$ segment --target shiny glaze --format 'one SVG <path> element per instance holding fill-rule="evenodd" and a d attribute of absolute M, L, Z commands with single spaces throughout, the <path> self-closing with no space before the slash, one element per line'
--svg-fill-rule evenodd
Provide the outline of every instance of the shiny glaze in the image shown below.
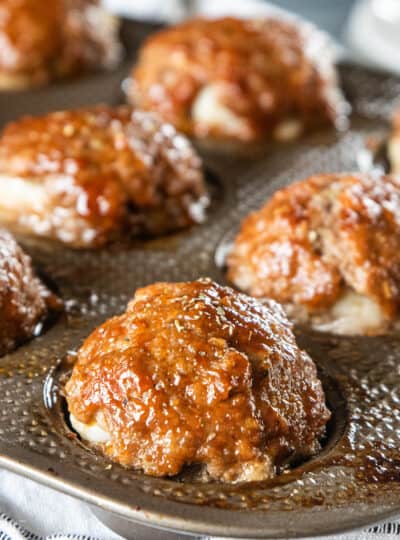
<path fill-rule="evenodd" d="M 186 464 L 204 464 L 209 477 L 229 482 L 264 479 L 274 475 L 275 467 L 285 460 L 309 456 L 320 450 L 319 442 L 330 414 L 325 405 L 324 394 L 313 363 L 309 356 L 298 348 L 289 323 L 279 306 L 273 302 L 263 305 L 246 296 L 207 280 L 184 283 L 160 283 L 138 290 L 125 313 L 106 322 L 89 336 L 80 350 L 70 379 L 66 386 L 66 396 L 70 412 L 82 422 L 89 424 L 100 418 L 111 436 L 111 442 L 101 445 L 105 454 L 127 467 L 134 467 L 154 476 L 177 475 Z"/>
<path fill-rule="evenodd" d="M 337 300 L 346 286 L 371 298 L 379 304 L 389 320 L 397 318 L 400 304 L 400 183 L 395 177 L 372 177 L 348 174 L 326 174 L 312 177 L 292 185 L 275 193 L 262 209 L 250 215 L 243 223 L 228 260 L 228 277 L 236 283 L 241 275 L 249 276 L 249 292 L 255 296 L 269 296 L 281 302 L 302 305 L 312 312 L 327 309 Z"/>
<path fill-rule="evenodd" d="M 201 89 L 210 84 L 219 84 L 221 92 L 220 97 L 223 104 L 243 120 L 243 128 L 237 138 L 244 140 L 252 140 L 261 137 L 271 137 L 275 126 L 282 120 L 295 118 L 303 122 L 306 127 L 324 124 L 333 124 L 344 111 L 344 102 L 337 88 L 335 74 L 331 65 L 319 65 L 320 59 L 310 56 L 314 41 L 313 31 L 294 24 L 276 19 L 243 20 L 231 18 L 223 18 L 215 20 L 196 19 L 162 31 L 150 37 L 141 49 L 138 62 L 132 72 L 132 82 L 129 94 L 131 100 L 144 108 L 157 111 L 166 119 L 182 130 L 197 136 L 227 136 L 223 129 L 213 128 L 210 132 L 206 126 L 196 124 L 191 117 L 192 106 Z"/>
<path fill-rule="evenodd" d="M 3 413 L 0 417 L 3 445 L 3 460 L 29 476 L 40 476 L 49 486 L 54 484 L 55 475 L 65 488 L 75 483 L 74 495 L 98 505 L 119 516 L 115 520 L 143 518 L 145 524 L 183 529 L 189 520 L 196 524 L 196 535 L 217 536 L 225 526 L 238 537 L 265 536 L 288 536 L 287 527 L 300 537 L 339 533 L 339 529 L 365 528 L 374 521 L 388 519 L 388 512 L 399 512 L 400 491 L 399 464 L 393 459 L 400 446 L 399 402 L 400 376 L 399 366 L 400 352 L 399 336 L 336 338 L 336 348 L 330 336 L 320 334 L 311 336 L 322 343 L 320 352 L 307 340 L 300 342 L 319 366 L 326 367 L 335 380 L 339 379 L 349 411 L 339 410 L 338 415 L 345 425 L 344 443 L 337 444 L 330 429 L 322 452 L 304 464 L 264 482 L 243 485 L 217 482 L 201 483 L 191 477 L 155 478 L 110 462 L 71 435 L 65 423 L 62 395 L 52 383 L 48 389 L 55 401 L 54 409 L 46 410 L 42 401 L 45 373 L 51 378 L 55 365 L 69 350 L 77 348 L 98 322 L 114 315 L 138 286 L 162 280 L 189 279 L 196 275 L 218 275 L 213 262 L 215 244 L 230 230 L 237 229 L 238 217 L 235 201 L 240 200 L 240 212 L 248 213 L 257 201 L 268 200 L 272 190 L 281 187 L 301 169 L 310 174 L 316 170 L 348 170 L 365 133 L 355 118 L 349 135 L 336 140 L 331 132 L 328 149 L 327 135 L 305 140 L 301 146 L 274 149 L 274 156 L 267 156 L 250 171 L 244 162 L 240 171 L 236 163 L 220 158 L 216 166 L 223 172 L 226 188 L 222 210 L 210 227 L 197 227 L 191 233 L 187 249 L 177 249 L 175 238 L 136 246 L 134 258 L 131 249 L 87 253 L 73 252 L 46 242 L 35 242 L 34 259 L 61 287 L 63 297 L 75 299 L 74 317 L 61 318 L 52 331 L 1 361 L 0 378 Z M 398 80 L 382 75 L 367 74 L 362 68 L 346 67 L 343 72 L 354 96 L 370 105 L 372 92 L 380 115 L 398 93 Z M 336 396 L 330 396 L 325 377 L 321 375 L 330 410 L 338 411 Z M 375 133 L 377 123 L 375 117 L 367 125 Z M 88 307 L 88 297 L 98 298 Z M 374 460 L 367 459 L 373 447 Z"/>
<path fill-rule="evenodd" d="M 108 18 L 97 5 L 98 1 L 86 0 L 52 0 L 48 2 L 39 2 L 35 0 L 1 0 L 0 5 L 0 88 L 33 86 L 47 83 L 49 80 L 75 74 L 86 69 L 115 64 L 120 55 L 120 48 L 116 40 L 115 23 L 111 23 Z"/>
<path fill-rule="evenodd" d="M 4 187 L 17 179 L 31 186 L 37 186 L 43 190 L 43 202 L 32 201 L 27 208 L 18 202 L 8 204 L 7 191 L 0 201 L 0 220 L 8 221 L 36 234 L 55 238 L 78 247 L 95 247 L 122 233 L 125 229 L 131 233 L 159 234 L 191 225 L 202 219 L 191 208 L 197 204 L 203 208 L 207 203 L 200 159 L 185 138 L 177 134 L 174 128 L 157 120 L 153 115 L 124 107 L 114 108 L 104 105 L 86 109 L 58 112 L 35 118 L 28 117 L 8 125 L 0 138 L 0 182 Z"/>
<path fill-rule="evenodd" d="M 39 324 L 44 321 L 50 308 L 57 309 L 61 308 L 61 303 L 45 286 L 34 273 L 30 257 L 23 252 L 14 239 L 6 230 L 0 228 L 0 356 L 14 349 L 17 344 L 30 338 L 35 334 L 35 330 Z"/>

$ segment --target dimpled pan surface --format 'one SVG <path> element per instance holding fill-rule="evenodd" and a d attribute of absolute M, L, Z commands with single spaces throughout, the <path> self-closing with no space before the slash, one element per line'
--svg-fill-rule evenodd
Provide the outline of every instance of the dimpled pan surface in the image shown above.
<path fill-rule="evenodd" d="M 79 441 L 67 424 L 61 388 L 69 369 L 65 359 L 100 322 L 124 309 L 136 288 L 161 280 L 191 280 L 205 275 L 225 283 L 220 254 L 248 212 L 259 207 L 275 190 L 297 179 L 323 171 L 355 170 L 359 153 L 368 137 L 381 137 L 387 128 L 386 122 L 400 92 L 400 80 L 350 66 L 341 66 L 344 86 L 354 108 L 350 129 L 338 134 L 327 131 L 306 138 L 297 144 L 248 148 L 246 152 L 233 146 L 202 144 L 200 149 L 207 167 L 214 200 L 206 223 L 183 233 L 156 240 L 127 242 L 96 252 L 75 252 L 56 244 L 19 237 L 42 274 L 65 300 L 66 312 L 50 322 L 43 334 L 0 360 L 0 465 L 87 502 L 113 527 L 135 538 L 144 537 L 142 525 L 190 534 L 243 538 L 282 538 L 321 535 L 364 526 L 400 513 L 400 337 L 358 338 L 337 337 L 298 330 L 298 338 L 317 363 L 333 415 L 322 452 L 312 460 L 299 464 L 271 481 L 244 485 L 224 485 L 216 482 L 202 483 L 189 473 L 170 479 L 152 478 L 111 463 Z M 95 75 L 79 81 L 19 95 L 11 101 L 6 95 L 0 96 L 0 124 L 28 111 L 32 113 L 104 100 L 115 103 L 121 99 L 119 84 L 130 66 L 127 61 L 117 73 Z M 124 35 L 134 35 L 136 44 L 152 29 L 149 25 L 130 23 L 124 26 Z M 167 538 L 166 533 L 149 532 L 149 538 Z"/>

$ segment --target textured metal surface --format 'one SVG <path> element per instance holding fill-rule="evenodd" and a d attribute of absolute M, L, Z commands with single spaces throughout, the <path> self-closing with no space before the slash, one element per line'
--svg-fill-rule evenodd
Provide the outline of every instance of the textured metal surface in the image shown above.
<path fill-rule="evenodd" d="M 0 465 L 78 497 L 113 514 L 110 524 L 118 518 L 173 530 L 220 536 L 248 538 L 281 538 L 317 535 L 359 527 L 400 512 L 400 337 L 372 338 L 336 338 L 326 335 L 299 331 L 299 340 L 318 363 L 333 415 L 324 451 L 314 459 L 269 482 L 240 486 L 198 482 L 191 478 L 157 479 L 112 464 L 79 442 L 66 424 L 63 399 L 60 391 L 67 353 L 76 350 L 91 330 L 106 318 L 122 311 L 136 288 L 160 280 L 188 280 L 207 275 L 223 282 L 225 276 L 215 262 L 215 254 L 249 211 L 259 207 L 274 190 L 309 174 L 325 171 L 354 170 L 357 166 L 357 156 L 366 136 L 384 134 L 386 120 L 400 91 L 400 80 L 344 66 L 343 76 L 356 112 L 349 131 L 339 134 L 325 132 L 307 138 L 299 143 L 281 147 L 262 147 L 241 151 L 234 147 L 217 148 L 204 144 L 200 146 L 206 164 L 220 180 L 207 223 L 187 232 L 154 241 L 125 243 L 97 252 L 76 252 L 52 243 L 21 238 L 39 270 L 54 284 L 66 303 L 67 310 L 43 335 L 0 360 Z M 74 104 L 93 102 L 97 97 L 93 80 L 76 85 Z M 4 109 L 4 95 L 0 100 L 0 123 L 10 118 L 10 108 Z M 110 94 L 108 101 L 119 101 L 118 87 L 116 95 Z M 30 93 L 17 99 L 30 103 Z M 68 107 L 68 99 L 56 105 Z M 123 68 L 117 77 L 123 78 Z"/>

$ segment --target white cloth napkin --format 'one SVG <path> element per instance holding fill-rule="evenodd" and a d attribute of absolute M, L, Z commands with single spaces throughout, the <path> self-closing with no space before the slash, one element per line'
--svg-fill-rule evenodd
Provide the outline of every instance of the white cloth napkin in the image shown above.
<path fill-rule="evenodd" d="M 0 540 L 57 540 L 67 539 L 84 540 L 121 540 L 120 536 L 110 531 L 96 519 L 85 504 L 73 498 L 54 491 L 4 470 L 0 470 Z M 183 17 L 182 3 L 178 0 L 149 0 L 138 2 L 131 0 L 104 0 L 105 4 L 115 12 L 139 18 L 175 21 Z M 229 13 L 244 16 L 282 12 L 269 4 L 255 0 L 199 0 L 196 4 L 199 13 L 215 16 Z M 335 537 L 335 540 L 400 540 L 400 523 L 388 523 L 368 532 L 359 532 Z M 326 540 L 332 539 L 334 537 L 325 537 Z"/>
<path fill-rule="evenodd" d="M 0 540 L 124 540 L 120 536 L 109 530 L 96 519 L 85 504 L 73 498 L 6 471 L 0 471 Z M 400 522 L 379 525 L 375 531 L 351 533 L 334 537 L 326 537 L 318 540 L 400 540 Z"/>
<path fill-rule="evenodd" d="M 99 522 L 91 512 L 88 506 L 76 499 L 43 486 L 5 470 L 0 470 L 0 512 L 15 520 L 15 522 L 7 522 L 5 517 L 0 518 L 0 540 L 5 540 L 8 536 L 13 540 L 24 538 L 31 540 L 57 534 L 64 535 L 70 534 L 79 535 L 84 535 L 100 540 L 121 540 L 120 536 L 113 533 Z M 29 531 L 38 536 L 22 536 L 23 530 Z M 1 536 L 2 531 L 6 536 Z"/>

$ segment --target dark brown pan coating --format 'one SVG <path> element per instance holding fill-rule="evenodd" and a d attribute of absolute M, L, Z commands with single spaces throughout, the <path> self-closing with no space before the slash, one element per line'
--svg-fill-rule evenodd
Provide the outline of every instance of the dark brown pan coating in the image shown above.
<path fill-rule="evenodd" d="M 96 247 L 124 233 L 135 234 L 160 234 L 186 227 L 203 219 L 207 198 L 200 160 L 188 141 L 170 125 L 161 122 L 151 114 L 124 107 L 113 108 L 104 105 L 80 110 L 59 112 L 36 118 L 28 117 L 8 125 L 0 138 L 0 220 L 41 236 L 55 238 L 76 247 Z"/>
<path fill-rule="evenodd" d="M 324 393 L 313 362 L 306 353 L 298 348 L 289 323 L 278 304 L 263 305 L 247 296 L 204 279 L 185 283 L 160 283 L 138 290 L 125 313 L 106 322 L 91 334 L 81 348 L 66 390 L 69 410 L 78 421 L 89 426 L 97 421 L 110 434 L 110 440 L 100 445 L 106 455 L 126 466 L 143 469 L 145 473 L 156 476 L 175 475 L 187 464 L 203 464 L 211 478 L 229 482 L 259 480 L 273 476 L 277 466 L 287 459 L 311 456 L 320 448 L 319 442 L 330 414 L 325 405 Z"/>
<path fill-rule="evenodd" d="M 285 129 L 294 130 L 293 121 L 302 123 L 301 130 L 325 124 L 334 124 L 346 108 L 337 86 L 336 74 L 328 59 L 327 50 L 318 52 L 319 42 L 315 30 L 277 19 L 242 20 L 233 18 L 223 18 L 215 20 L 196 19 L 162 31 L 150 37 L 140 51 L 138 63 L 133 69 L 129 97 L 132 102 L 147 109 L 155 110 L 179 129 L 193 135 L 231 137 L 243 140 L 251 140 L 260 137 L 290 138 L 294 133 L 283 133 L 278 127 L 281 122 L 287 120 L 292 124 Z M 219 102 L 229 111 L 218 125 L 197 120 L 194 105 L 198 96 L 209 87 L 217 88 Z M 236 117 L 231 128 L 227 126 L 232 112 Z"/>

